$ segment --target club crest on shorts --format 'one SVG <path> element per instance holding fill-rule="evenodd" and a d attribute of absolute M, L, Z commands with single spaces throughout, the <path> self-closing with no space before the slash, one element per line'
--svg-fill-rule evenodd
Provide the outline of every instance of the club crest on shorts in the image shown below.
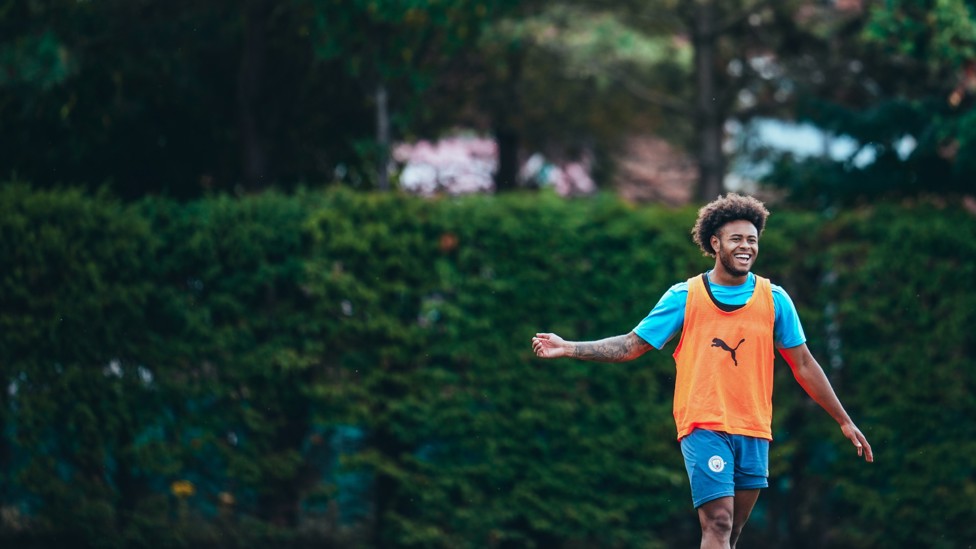
<path fill-rule="evenodd" d="M 723 471 L 725 466 L 724 460 L 720 456 L 716 455 L 709 458 L 708 463 L 708 467 L 714 472 L 718 473 Z"/>

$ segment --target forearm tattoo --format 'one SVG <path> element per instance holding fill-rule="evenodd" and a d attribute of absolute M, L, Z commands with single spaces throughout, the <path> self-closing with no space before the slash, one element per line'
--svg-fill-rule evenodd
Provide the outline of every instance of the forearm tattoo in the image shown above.
<path fill-rule="evenodd" d="M 572 357 L 579 359 L 606 362 L 621 362 L 631 360 L 638 357 L 649 349 L 650 345 L 634 334 L 630 333 L 596 341 L 575 343 Z"/>

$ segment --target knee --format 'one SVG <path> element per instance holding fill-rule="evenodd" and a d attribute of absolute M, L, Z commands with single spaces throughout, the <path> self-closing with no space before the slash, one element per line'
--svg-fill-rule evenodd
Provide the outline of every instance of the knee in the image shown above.
<path fill-rule="evenodd" d="M 710 510 L 701 514 L 700 519 L 703 534 L 709 534 L 724 539 L 730 539 L 733 529 L 733 520 L 732 511 L 724 508 Z"/>

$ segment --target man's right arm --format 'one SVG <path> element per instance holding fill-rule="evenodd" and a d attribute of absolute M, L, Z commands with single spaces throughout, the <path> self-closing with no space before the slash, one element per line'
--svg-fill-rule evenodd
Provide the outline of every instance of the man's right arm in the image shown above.
<path fill-rule="evenodd" d="M 577 342 L 564 341 L 559 335 L 548 333 L 538 333 L 532 339 L 533 350 L 538 357 L 543 358 L 571 357 L 583 360 L 606 362 L 622 362 L 635 359 L 652 349 L 661 349 L 682 327 L 687 296 L 687 282 L 682 282 L 672 286 L 662 297 L 649 314 L 629 333 L 595 341 Z"/>
<path fill-rule="evenodd" d="M 578 342 L 566 341 L 556 334 L 546 333 L 538 333 L 532 340 L 533 349 L 536 355 L 541 358 L 550 358 L 569 357 L 584 360 L 604 362 L 623 362 L 635 359 L 647 352 L 653 347 L 633 332 L 626 334 L 593 341 Z"/>

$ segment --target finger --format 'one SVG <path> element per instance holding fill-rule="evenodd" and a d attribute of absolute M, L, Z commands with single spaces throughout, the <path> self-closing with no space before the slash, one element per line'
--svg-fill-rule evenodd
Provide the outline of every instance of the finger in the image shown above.
<path fill-rule="evenodd" d="M 865 436 L 858 430 L 852 433 L 852 437 L 851 440 L 857 449 L 859 457 L 864 457 L 867 462 L 873 462 L 873 452 Z"/>
<path fill-rule="evenodd" d="M 864 456 L 867 462 L 873 462 L 874 458 L 872 449 L 870 445 L 867 441 L 865 437 L 861 436 L 864 446 Z"/>
<path fill-rule="evenodd" d="M 549 336 L 552 334 L 546 333 L 537 333 L 535 337 L 541 339 L 549 339 Z"/>

